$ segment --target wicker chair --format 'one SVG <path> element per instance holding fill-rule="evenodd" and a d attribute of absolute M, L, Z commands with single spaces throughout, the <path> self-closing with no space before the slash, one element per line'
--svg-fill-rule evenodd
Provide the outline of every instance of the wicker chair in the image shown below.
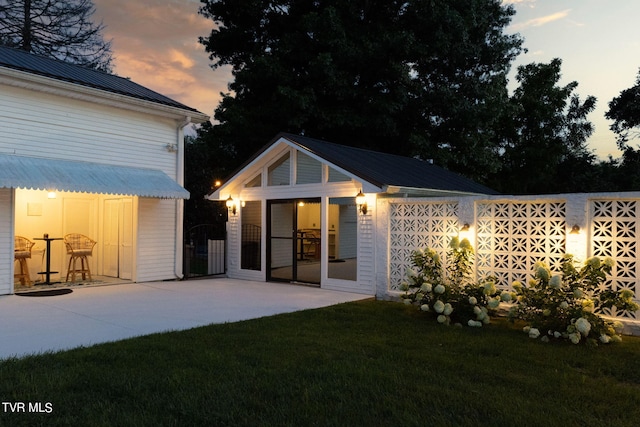
<path fill-rule="evenodd" d="M 19 279 L 22 286 L 32 286 L 27 263 L 27 259 L 31 258 L 32 248 L 35 243 L 24 237 L 20 236 L 15 236 L 14 241 L 14 261 L 19 261 L 20 273 L 14 273 L 14 279 Z"/>
<path fill-rule="evenodd" d="M 68 234 L 64 237 L 64 242 L 67 248 L 67 252 L 70 256 L 66 279 L 67 283 L 69 281 L 69 277 L 71 274 L 71 282 L 75 281 L 76 277 L 76 274 L 80 273 L 83 280 L 86 280 L 87 274 L 90 282 L 92 279 L 88 259 L 87 257 L 92 255 L 92 252 L 96 242 L 90 238 L 84 235 L 76 233 Z M 80 259 L 80 268 L 76 268 L 76 261 Z"/>

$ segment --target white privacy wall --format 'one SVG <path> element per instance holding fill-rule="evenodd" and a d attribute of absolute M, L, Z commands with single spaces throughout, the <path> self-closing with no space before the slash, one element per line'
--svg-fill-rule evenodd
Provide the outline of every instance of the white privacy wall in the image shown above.
<path fill-rule="evenodd" d="M 477 279 L 489 275 L 496 276 L 501 287 L 508 288 L 514 280 L 525 281 L 532 276 L 533 266 L 537 261 L 544 261 L 556 272 L 564 254 L 569 253 L 582 261 L 591 256 L 612 257 L 616 262 L 607 286 L 614 290 L 627 288 L 634 292 L 636 301 L 640 301 L 640 193 L 607 193 L 573 194 L 546 196 L 472 197 L 425 199 L 389 199 L 387 210 L 379 209 L 388 225 L 377 232 L 382 241 L 387 230 L 388 279 L 386 293 L 398 291 L 410 261 L 411 250 L 429 247 L 439 252 L 443 261 L 451 238 L 458 235 L 463 224 L 468 223 L 471 227 L 469 238 L 475 250 L 474 271 Z M 628 319 L 638 319 L 639 313 L 618 312 L 614 310 L 605 314 Z M 574 225 L 580 226 L 580 234 L 569 233 Z M 382 283 L 378 279 L 378 295 L 382 293 Z"/>

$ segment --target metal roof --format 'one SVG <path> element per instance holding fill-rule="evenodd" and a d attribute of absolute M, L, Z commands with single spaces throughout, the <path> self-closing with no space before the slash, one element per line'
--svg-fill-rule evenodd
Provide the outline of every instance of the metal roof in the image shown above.
<path fill-rule="evenodd" d="M 301 148 L 322 158 L 328 162 L 345 170 L 360 178 L 381 188 L 392 186 L 396 187 L 480 194 L 498 194 L 496 191 L 463 176 L 428 162 L 418 159 L 347 146 L 293 134 L 281 133 L 272 140 L 264 149 L 268 148 L 282 137 Z"/>
<path fill-rule="evenodd" d="M 128 79 L 111 74 L 87 68 L 58 60 L 32 54 L 24 51 L 0 45 L 0 67 L 9 68 L 89 87 L 148 101 L 202 114 L 196 110 L 165 96 L 140 85 Z"/>
<path fill-rule="evenodd" d="M 158 170 L 109 165 L 65 160 L 49 159 L 0 154 L 0 188 L 18 188 L 108 194 L 173 199 L 189 199 L 189 192 L 163 172 Z"/>

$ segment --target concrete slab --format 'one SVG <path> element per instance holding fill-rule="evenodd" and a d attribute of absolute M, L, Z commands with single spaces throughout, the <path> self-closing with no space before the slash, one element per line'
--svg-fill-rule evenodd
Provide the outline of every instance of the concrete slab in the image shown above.
<path fill-rule="evenodd" d="M 57 351 L 124 339 L 159 332 L 188 329 L 209 324 L 239 321 L 370 298 L 372 296 L 295 285 L 245 281 L 221 278 L 184 281 L 123 284 L 73 289 L 73 293 L 58 296 L 38 297 L 27 297 L 15 295 L 0 296 L 0 358 L 17 357 L 49 351 Z"/>

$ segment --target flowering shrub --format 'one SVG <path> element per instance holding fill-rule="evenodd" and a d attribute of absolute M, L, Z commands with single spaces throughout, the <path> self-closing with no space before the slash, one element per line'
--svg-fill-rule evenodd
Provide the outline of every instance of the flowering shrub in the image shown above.
<path fill-rule="evenodd" d="M 523 330 L 533 338 L 542 336 L 541 340 L 560 339 L 570 340 L 574 344 L 585 342 L 593 344 L 621 341 L 622 324 L 605 319 L 598 314 L 602 309 L 615 307 L 622 310 L 637 311 L 639 306 L 632 299 L 634 293 L 627 289 L 618 292 L 606 289 L 605 284 L 607 275 L 611 272 L 614 262 L 611 258 L 601 259 L 597 257 L 589 258 L 580 269 L 576 268 L 573 256 L 565 255 L 563 259 L 560 274 L 552 274 L 548 266 L 542 262 L 537 262 L 534 267 L 534 278 L 526 285 L 517 281 L 512 284 L 517 298 L 509 314 L 511 319 L 521 319 L 528 323 Z"/>
<path fill-rule="evenodd" d="M 405 303 L 419 305 L 421 310 L 435 313 L 437 321 L 444 324 L 458 324 L 479 327 L 490 322 L 490 313 L 497 308 L 501 300 L 500 294 L 496 289 L 494 278 L 487 278 L 477 283 L 471 282 L 471 268 L 473 260 L 473 249 L 467 239 L 460 240 L 455 236 L 450 243 L 447 255 L 449 262 L 445 273 L 439 256 L 432 248 L 413 250 L 411 257 L 411 267 L 407 269 L 407 279 L 401 285 L 401 289 L 405 292 L 403 296 Z"/>

